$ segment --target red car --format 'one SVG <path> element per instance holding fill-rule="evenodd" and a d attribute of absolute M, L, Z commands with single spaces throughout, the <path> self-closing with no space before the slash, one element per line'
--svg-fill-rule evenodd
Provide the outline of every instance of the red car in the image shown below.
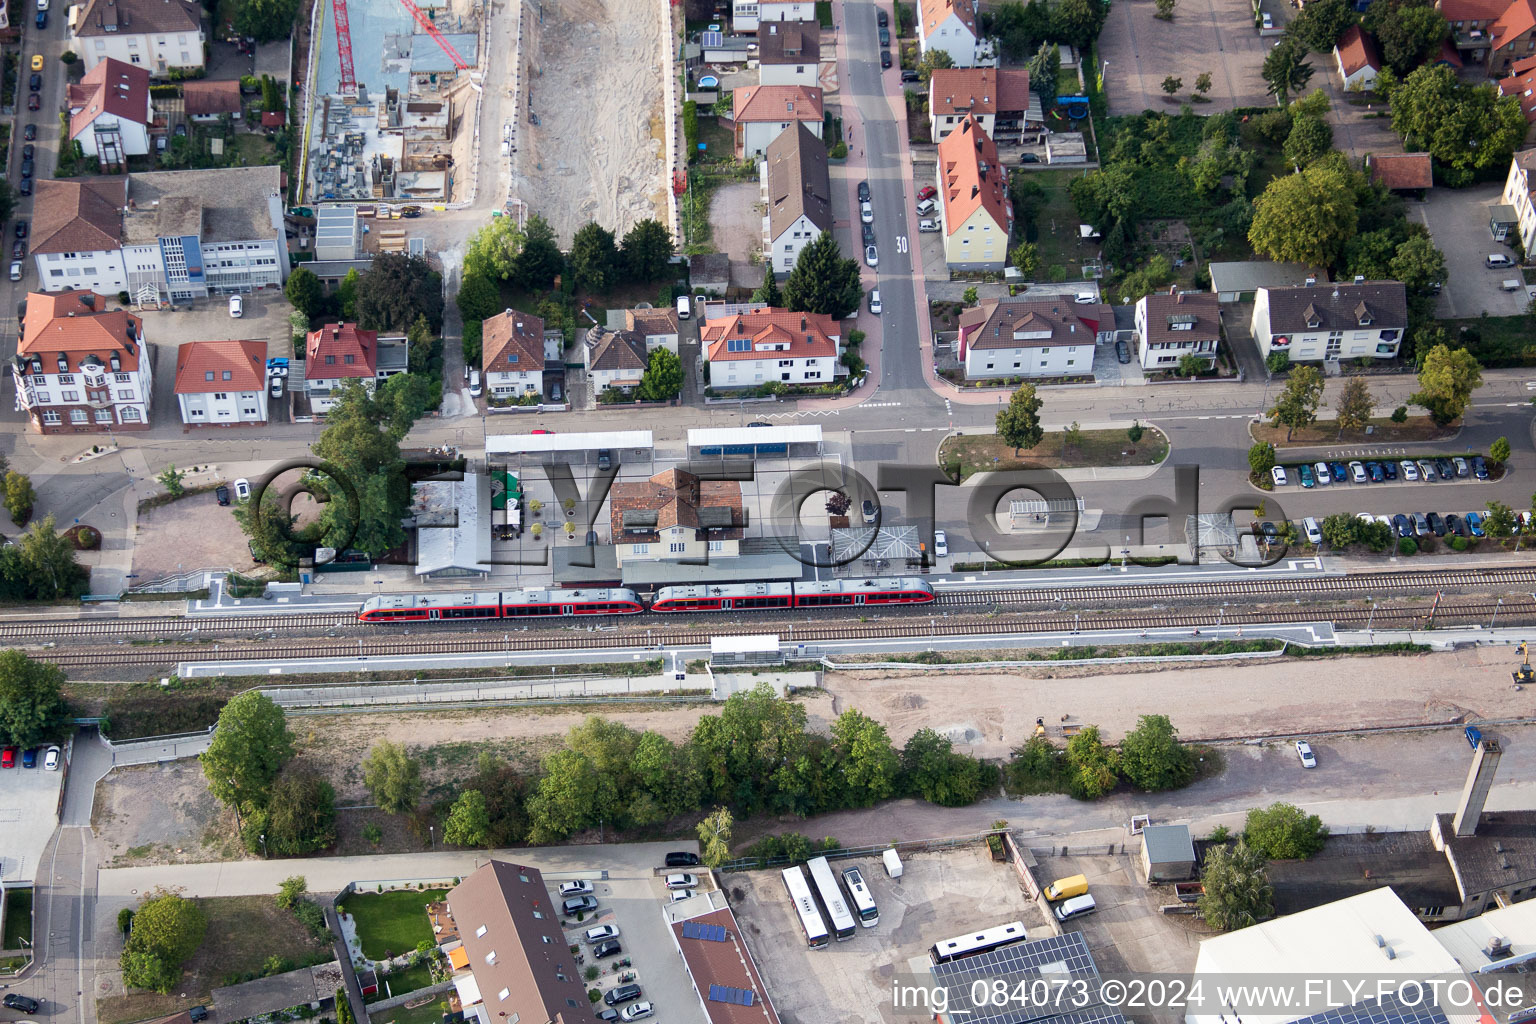
<path fill-rule="evenodd" d="M 538 435 L 544 435 L 553 434 L 554 431 L 543 429 L 535 429 L 531 431 L 531 434 Z"/>
<path fill-rule="evenodd" d="M 934 186 L 929 185 L 921 189 L 917 194 L 918 201 L 921 202 L 935 197 L 937 193 Z"/>
<path fill-rule="evenodd" d="M 15 767 L 17 748 L 10 746 L 6 746 L 0 753 L 0 768 L 10 769 Z"/>

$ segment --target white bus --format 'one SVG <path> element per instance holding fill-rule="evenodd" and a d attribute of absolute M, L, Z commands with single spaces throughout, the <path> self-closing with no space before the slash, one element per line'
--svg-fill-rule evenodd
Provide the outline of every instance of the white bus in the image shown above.
<path fill-rule="evenodd" d="M 850 939 L 855 935 L 855 923 L 829 864 L 825 856 L 818 856 L 808 862 L 811 877 L 838 942 Z"/>
<path fill-rule="evenodd" d="M 934 962 L 940 964 L 985 952 L 1025 940 L 1027 936 L 1022 922 L 1016 921 L 1007 924 L 941 941 L 932 947 L 931 952 Z"/>
<path fill-rule="evenodd" d="M 823 918 L 815 903 L 801 867 L 797 865 L 782 870 L 782 875 L 786 889 L 805 933 L 809 948 L 816 949 L 827 947 L 829 940 L 829 935 Z"/>
<path fill-rule="evenodd" d="M 850 867 L 841 873 L 850 894 L 854 910 L 863 926 L 867 928 L 875 927 L 879 921 L 878 909 L 862 877 L 861 871 L 856 867 Z"/>

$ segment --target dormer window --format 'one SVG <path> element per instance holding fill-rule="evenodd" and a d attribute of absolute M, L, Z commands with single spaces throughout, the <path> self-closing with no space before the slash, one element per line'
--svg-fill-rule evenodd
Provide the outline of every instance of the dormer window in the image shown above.
<path fill-rule="evenodd" d="M 1308 317 L 1306 321 L 1307 326 L 1312 329 L 1320 328 L 1321 321 L 1314 315 Z"/>
<path fill-rule="evenodd" d="M 508 356 L 508 363 L 515 364 L 519 361 L 519 357 L 517 353 L 510 353 Z"/>

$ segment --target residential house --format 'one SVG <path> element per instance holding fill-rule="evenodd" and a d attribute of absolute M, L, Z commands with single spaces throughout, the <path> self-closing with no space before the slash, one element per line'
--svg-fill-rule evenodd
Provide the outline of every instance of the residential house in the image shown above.
<path fill-rule="evenodd" d="M 737 556 L 747 521 L 738 480 L 703 480 L 679 468 L 660 472 L 645 482 L 614 483 L 609 492 L 612 540 L 618 566 L 633 560 L 676 560 L 703 561 Z"/>
<path fill-rule="evenodd" d="M 584 363 L 594 396 L 611 388 L 628 393 L 638 386 L 648 366 L 648 354 L 644 335 L 632 330 L 615 331 L 599 326 L 593 326 L 587 331 Z"/>
<path fill-rule="evenodd" d="M 569 1022 L 589 1019 L 593 1013 L 579 963 L 562 929 L 559 905 L 538 869 L 491 859 L 475 870 L 448 893 L 446 901 L 460 944 L 448 953 L 449 964 L 458 968 L 452 976 L 464 1017 L 485 1024 L 496 1021 Z"/>
<path fill-rule="evenodd" d="M 1193 354 L 1205 361 L 1207 366 L 1214 365 L 1221 335 L 1218 296 L 1208 292 L 1182 292 L 1176 286 L 1167 291 L 1145 296 L 1136 303 L 1134 322 L 1139 338 L 1139 362 L 1147 370 L 1167 370 L 1175 368 L 1184 355 Z"/>
<path fill-rule="evenodd" d="M 1504 78 L 1514 73 L 1514 64 L 1536 54 L 1536 3 L 1531 0 L 1438 0 L 1437 6 L 1451 27 L 1451 42 L 1464 64 L 1485 64 L 1489 78 Z"/>
<path fill-rule="evenodd" d="M 1513 207 L 1518 223 L 1517 230 L 1525 253 L 1536 252 L 1536 207 L 1533 203 L 1533 189 L 1532 172 L 1536 170 L 1536 149 L 1527 149 L 1514 153 L 1502 195 L 1502 202 Z"/>
<path fill-rule="evenodd" d="M 1359 25 L 1351 25 L 1339 38 L 1334 47 L 1334 55 L 1338 72 L 1345 88 L 1372 89 L 1383 64 L 1374 38 L 1362 30 Z"/>
<path fill-rule="evenodd" d="M 499 399 L 516 399 L 526 395 L 542 395 L 545 357 L 544 324 L 543 319 L 508 308 L 502 313 L 484 320 L 482 326 L 482 370 L 487 394 Z"/>
<path fill-rule="evenodd" d="M 838 322 L 824 314 L 794 312 L 776 308 L 764 308 L 705 321 L 700 337 L 710 368 L 710 385 L 717 390 L 758 387 L 770 382 L 817 385 L 831 383 L 835 378 L 840 339 Z"/>
<path fill-rule="evenodd" d="M 1304 264 L 1263 260 L 1236 262 L 1215 262 L 1207 264 L 1211 283 L 1211 290 L 1222 304 L 1253 301 L 1259 287 L 1270 287 L 1315 284 L 1320 277 Z M 1325 272 L 1320 279 L 1327 281 Z"/>
<path fill-rule="evenodd" d="M 760 85 L 819 86 L 820 28 L 816 21 L 774 21 L 763 22 L 757 30 Z"/>
<path fill-rule="evenodd" d="M 1008 173 L 999 160 L 996 145 L 971 114 L 937 145 L 937 183 L 943 219 L 942 227 L 946 261 L 952 270 L 1000 270 L 1006 265 L 1013 221 L 1013 206 L 1008 194 Z"/>
<path fill-rule="evenodd" d="M 81 82 L 68 86 L 69 137 L 78 143 L 86 156 L 98 159 L 104 170 L 123 170 L 128 156 L 147 156 L 151 152 L 150 129 L 154 116 L 150 95 L 150 74 L 143 68 L 109 58 L 99 62 L 86 73 Z"/>
<path fill-rule="evenodd" d="M 802 123 L 780 134 L 768 147 L 761 173 L 767 209 L 763 222 L 765 251 L 771 254 L 773 272 L 787 275 L 793 268 L 801 251 L 823 232 L 833 228 L 827 149 Z"/>
<path fill-rule="evenodd" d="M 183 424 L 195 426 L 265 425 L 268 419 L 265 341 L 187 341 L 178 347 L 174 388 Z"/>
<path fill-rule="evenodd" d="M 674 307 L 625 310 L 625 328 L 643 335 L 648 353 L 659 347 L 664 347 L 674 354 L 678 354 L 679 332 L 679 321 Z"/>
<path fill-rule="evenodd" d="M 183 102 L 185 114 L 194 122 L 203 123 L 216 122 L 224 114 L 238 119 L 243 111 L 239 80 L 224 80 L 190 80 L 182 83 Z"/>
<path fill-rule="evenodd" d="M 948 135 L 966 116 L 972 116 L 986 133 L 995 140 L 1006 136 L 1016 142 L 1027 131 L 1043 128 L 1043 118 L 1038 97 L 1030 91 L 1028 71 L 1021 69 L 1000 69 L 992 67 L 936 69 L 931 73 L 929 85 L 929 116 L 931 137 L 936 141 Z"/>
<path fill-rule="evenodd" d="M 1372 181 L 1392 191 L 1422 193 L 1433 186 L 1433 170 L 1430 154 L 1422 153 L 1368 154 L 1365 159 Z"/>
<path fill-rule="evenodd" d="M 1528 124 L 1536 123 L 1536 56 L 1530 56 L 1514 62 L 1511 66 L 1509 76 L 1500 80 L 1498 86 L 1501 96 L 1519 96 L 1521 107 Z"/>
<path fill-rule="evenodd" d="M 800 86 L 760 85 L 734 89 L 732 123 L 735 142 L 735 154 L 738 159 L 756 158 L 762 155 L 781 132 L 797 122 L 802 124 L 820 140 L 823 133 L 823 98 L 821 89 Z"/>
<path fill-rule="evenodd" d="M 32 256 L 42 291 L 80 290 L 102 294 L 116 294 L 128 288 L 128 281 L 121 248 L 122 211 L 126 205 L 127 179 L 122 177 L 99 177 L 79 179 L 38 179 L 34 198 L 31 232 Z"/>
<path fill-rule="evenodd" d="M 920 52 L 925 55 L 931 50 L 944 50 L 949 54 L 955 67 L 962 68 L 997 62 L 989 46 L 980 35 L 976 0 L 918 0 L 918 29 Z"/>
<path fill-rule="evenodd" d="M 335 322 L 307 334 L 305 349 L 304 383 L 312 411 L 318 415 L 328 412 L 334 405 L 333 392 L 350 379 L 359 382 L 371 392 L 378 381 L 378 332 L 359 329 L 356 323 Z"/>
<path fill-rule="evenodd" d="M 70 49 L 80 56 L 87 72 L 102 60 L 109 58 L 142 67 L 158 78 L 167 76 L 171 69 L 202 69 L 205 65 L 202 5 L 194 0 L 85 0 L 82 4 L 70 9 Z"/>
<path fill-rule="evenodd" d="M 958 352 L 968 379 L 1019 377 L 1043 377 L 1091 374 L 1096 343 L 1111 343 L 1115 337 L 1115 318 L 1110 305 L 1099 303 L 1075 303 L 1068 296 L 1032 301 L 988 299 L 960 314 Z"/>
<path fill-rule="evenodd" d="M 755 32 L 761 23 L 767 21 L 793 21 L 816 20 L 815 0 L 733 0 L 731 26 L 734 33 Z"/>
<path fill-rule="evenodd" d="M 1251 324 L 1253 336 L 1265 358 L 1273 351 L 1286 351 L 1293 362 L 1366 357 L 1380 360 L 1395 357 L 1407 326 L 1408 315 L 1405 285 L 1395 281 L 1377 281 L 1361 283 L 1258 289 Z"/>
<path fill-rule="evenodd" d="M 148 349 L 141 319 L 121 309 L 108 309 L 108 297 L 87 292 L 28 293 L 20 312 L 21 328 L 13 370 L 18 410 L 26 413 L 32 431 L 45 434 L 147 429 L 153 392 L 153 358 Z"/>

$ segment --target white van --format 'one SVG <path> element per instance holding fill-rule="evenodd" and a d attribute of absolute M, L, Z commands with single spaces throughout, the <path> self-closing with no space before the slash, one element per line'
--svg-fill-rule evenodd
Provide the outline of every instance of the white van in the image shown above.
<path fill-rule="evenodd" d="M 680 320 L 686 320 L 690 318 L 690 300 L 688 295 L 683 295 L 678 297 L 676 305 L 677 315 Z"/>
<path fill-rule="evenodd" d="M 1323 539 L 1318 522 L 1314 517 L 1308 517 L 1303 520 L 1303 526 L 1307 541 L 1311 544 L 1316 545 L 1321 545 Z"/>
<path fill-rule="evenodd" d="M 921 218 L 934 212 L 937 207 L 936 201 L 931 198 L 922 201 L 917 205 L 916 211 Z"/>
<path fill-rule="evenodd" d="M 469 389 L 472 396 L 477 397 L 481 395 L 482 391 L 480 371 L 473 368 L 470 372 Z"/>
<path fill-rule="evenodd" d="M 1092 913 L 1096 910 L 1096 903 L 1092 894 L 1084 894 L 1067 900 L 1054 907 L 1053 911 L 1058 920 L 1064 922 L 1072 918 Z"/>

